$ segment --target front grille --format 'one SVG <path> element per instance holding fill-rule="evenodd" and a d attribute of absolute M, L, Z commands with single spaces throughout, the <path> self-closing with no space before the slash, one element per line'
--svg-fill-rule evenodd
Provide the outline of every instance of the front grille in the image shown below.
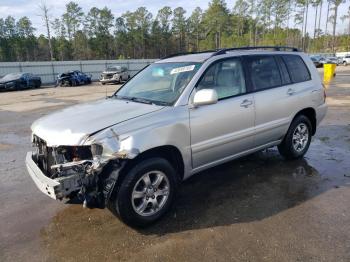
<path fill-rule="evenodd" d="M 114 74 L 103 74 L 103 79 L 112 79 Z"/>
<path fill-rule="evenodd" d="M 57 170 L 52 170 L 51 167 L 53 165 L 83 160 L 92 160 L 91 146 L 66 146 L 52 147 L 48 147 L 45 141 L 37 136 L 34 135 L 33 143 L 36 148 L 36 154 L 35 159 L 38 166 L 46 176 L 51 177 L 55 177 L 57 174 Z"/>

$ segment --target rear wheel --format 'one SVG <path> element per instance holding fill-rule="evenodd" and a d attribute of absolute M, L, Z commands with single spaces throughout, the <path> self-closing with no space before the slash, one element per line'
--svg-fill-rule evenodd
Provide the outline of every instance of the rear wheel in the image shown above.
<path fill-rule="evenodd" d="M 343 63 L 344 66 L 347 66 L 347 62 L 345 60 Z"/>
<path fill-rule="evenodd" d="M 285 137 L 282 142 L 278 147 L 280 154 L 287 159 L 297 159 L 303 157 L 306 153 L 310 145 L 312 136 L 312 128 L 310 120 L 304 115 L 298 115 L 293 121 Z"/>
<path fill-rule="evenodd" d="M 40 88 L 41 86 L 41 81 L 36 81 L 35 84 L 35 88 Z"/>
<path fill-rule="evenodd" d="M 167 160 L 160 158 L 150 158 L 140 162 L 130 169 L 117 189 L 116 195 L 111 202 L 110 209 L 120 217 L 122 221 L 131 226 L 138 227 L 143 227 L 153 223 L 164 215 L 170 208 L 174 198 L 177 187 L 176 171 Z"/>

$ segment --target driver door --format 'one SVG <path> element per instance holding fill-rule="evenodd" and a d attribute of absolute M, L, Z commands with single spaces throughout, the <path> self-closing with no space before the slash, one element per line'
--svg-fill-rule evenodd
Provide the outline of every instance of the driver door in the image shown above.
<path fill-rule="evenodd" d="M 219 164 L 230 160 L 253 147 L 255 114 L 254 109 L 254 99 L 252 94 L 247 94 L 243 68 L 240 58 L 231 58 L 215 62 L 208 68 L 197 85 L 196 90 L 212 88 L 216 90 L 219 99 L 216 104 L 208 105 L 192 108 L 190 110 L 191 145 L 193 166 L 195 171 Z"/>

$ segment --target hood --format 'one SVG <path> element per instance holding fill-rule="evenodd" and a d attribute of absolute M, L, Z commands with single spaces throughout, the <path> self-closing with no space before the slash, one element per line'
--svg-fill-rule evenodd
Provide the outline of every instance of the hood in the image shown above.
<path fill-rule="evenodd" d="M 19 76 L 18 78 L 8 79 L 0 79 L 0 83 L 3 84 L 11 82 L 14 82 L 20 80 Z"/>
<path fill-rule="evenodd" d="M 119 74 L 122 72 L 118 71 L 103 71 L 102 74 Z"/>
<path fill-rule="evenodd" d="M 139 103 L 111 98 L 111 99 L 98 100 L 94 102 L 72 106 L 65 109 L 61 110 L 39 119 L 33 123 L 31 128 L 34 134 L 45 140 L 48 146 L 68 145 L 79 145 L 84 142 L 86 138 L 92 134 L 119 123 L 162 109 L 163 107 L 159 106 Z"/>

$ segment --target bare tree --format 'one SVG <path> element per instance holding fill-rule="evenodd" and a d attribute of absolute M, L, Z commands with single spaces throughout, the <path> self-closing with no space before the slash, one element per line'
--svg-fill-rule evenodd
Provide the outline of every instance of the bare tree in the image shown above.
<path fill-rule="evenodd" d="M 317 37 L 319 37 L 321 32 L 321 28 L 320 26 L 322 14 L 322 10 L 323 0 L 320 0 L 320 4 L 319 17 L 318 24 Z"/>
<path fill-rule="evenodd" d="M 333 32 L 332 33 L 332 52 L 335 53 L 335 49 L 336 35 L 336 30 L 338 14 L 338 9 L 340 4 L 345 3 L 345 0 L 332 0 L 333 5 L 333 9 L 334 13 L 332 17 Z"/>
<path fill-rule="evenodd" d="M 305 3 L 305 13 L 304 30 L 304 35 L 303 50 L 307 51 L 308 46 L 307 45 L 307 30 L 306 32 L 308 20 L 309 4 L 310 4 L 309 0 L 306 0 Z"/>
<path fill-rule="evenodd" d="M 47 3 L 42 2 L 39 6 L 39 8 L 41 12 L 40 16 L 41 16 L 44 22 L 44 26 L 46 27 L 47 31 L 47 35 L 49 46 L 50 57 L 51 61 L 54 60 L 52 45 L 51 40 L 50 27 L 49 14 L 49 10 L 46 4 Z"/>
<path fill-rule="evenodd" d="M 348 34 L 347 39 L 347 51 L 349 51 L 350 49 L 350 5 L 348 8 L 347 14 L 342 16 L 341 19 L 343 23 L 347 18 L 348 22 L 348 26 L 347 33 Z"/>
<path fill-rule="evenodd" d="M 326 37 L 324 39 L 324 49 L 328 48 L 328 24 L 330 19 L 329 15 L 330 11 L 331 0 L 327 0 L 328 4 L 327 9 L 326 21 L 325 28 L 325 35 Z"/>

